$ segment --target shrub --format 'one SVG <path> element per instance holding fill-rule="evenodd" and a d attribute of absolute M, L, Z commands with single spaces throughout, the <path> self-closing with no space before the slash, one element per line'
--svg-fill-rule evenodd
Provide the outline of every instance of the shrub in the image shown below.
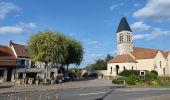
<path fill-rule="evenodd" d="M 125 70 L 120 73 L 119 74 L 120 76 L 124 76 L 129 77 L 127 76 L 135 75 L 139 76 L 140 75 L 140 71 L 138 70 Z"/>
<path fill-rule="evenodd" d="M 128 76 L 126 79 L 126 83 L 130 85 L 134 85 L 138 82 L 140 81 L 140 77 L 136 75 L 130 75 L 132 76 Z"/>
<path fill-rule="evenodd" d="M 112 82 L 114 84 L 123 84 L 123 83 L 125 79 L 123 78 L 119 78 L 117 79 L 113 79 Z"/>
<path fill-rule="evenodd" d="M 158 86 L 159 84 L 157 80 L 152 80 L 150 83 L 150 85 L 154 86 Z"/>
<path fill-rule="evenodd" d="M 158 72 L 154 70 L 152 70 L 151 73 L 156 74 L 154 75 L 158 76 Z"/>
<path fill-rule="evenodd" d="M 147 72 L 146 72 L 145 76 L 145 80 L 148 81 L 156 80 L 157 79 L 157 75 L 155 73 Z"/>

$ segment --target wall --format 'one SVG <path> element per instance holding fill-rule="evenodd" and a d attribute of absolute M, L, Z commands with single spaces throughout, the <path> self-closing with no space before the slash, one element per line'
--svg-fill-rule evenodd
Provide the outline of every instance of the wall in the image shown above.
<path fill-rule="evenodd" d="M 119 65 L 119 68 L 118 73 L 122 72 L 124 69 L 125 66 L 125 69 L 130 70 L 132 70 L 132 65 L 133 67 L 133 69 L 136 70 L 137 69 L 136 64 L 137 63 L 132 63 L 126 62 L 124 63 L 109 63 L 107 66 L 107 75 L 117 76 L 116 75 L 116 65 Z M 112 68 L 112 74 L 111 71 L 111 66 Z"/>

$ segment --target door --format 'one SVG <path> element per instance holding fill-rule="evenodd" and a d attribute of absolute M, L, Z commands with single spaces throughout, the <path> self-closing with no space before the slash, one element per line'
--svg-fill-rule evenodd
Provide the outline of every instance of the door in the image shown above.
<path fill-rule="evenodd" d="M 12 73 L 12 68 L 8 68 L 10 69 L 7 69 L 7 81 L 11 81 Z"/>
<path fill-rule="evenodd" d="M 119 72 L 118 73 L 119 69 L 119 65 L 116 65 L 116 76 L 118 76 Z"/>

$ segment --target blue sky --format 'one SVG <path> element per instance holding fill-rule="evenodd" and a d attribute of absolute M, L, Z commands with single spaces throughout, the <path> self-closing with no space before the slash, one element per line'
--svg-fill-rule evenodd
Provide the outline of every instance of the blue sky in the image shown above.
<path fill-rule="evenodd" d="M 104 58 L 108 54 L 115 55 L 116 49 L 116 31 L 120 20 L 122 16 L 126 16 L 127 19 L 132 29 L 134 37 L 134 45 L 137 46 L 151 48 L 155 48 L 165 50 L 170 50 L 170 2 L 169 0 L 0 0 L 0 44 L 4 45 L 8 45 L 10 39 L 17 43 L 26 44 L 30 36 L 34 33 L 40 31 L 47 30 L 58 31 L 67 35 L 69 35 L 83 42 L 84 47 L 85 51 L 84 62 L 79 66 L 83 67 L 89 64 L 94 63 L 95 59 Z"/>

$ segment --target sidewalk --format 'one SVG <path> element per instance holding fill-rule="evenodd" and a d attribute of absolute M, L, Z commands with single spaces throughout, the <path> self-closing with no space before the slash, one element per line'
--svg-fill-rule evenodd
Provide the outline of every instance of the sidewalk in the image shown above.
<path fill-rule="evenodd" d="M 8 88 L 0 88 L 0 93 L 16 92 L 27 91 L 44 91 L 48 89 L 49 90 L 60 89 L 75 88 L 79 88 L 92 87 L 107 86 L 112 86 L 114 85 L 110 82 L 112 81 L 104 78 L 100 79 L 96 79 L 86 80 L 79 81 L 67 82 L 59 84 L 49 85 L 17 85 L 17 84 L 14 86 L 12 86 Z"/>
<path fill-rule="evenodd" d="M 150 97 L 139 99 L 142 100 L 170 100 L 170 94 L 168 95 L 162 95 L 160 96 Z"/>

